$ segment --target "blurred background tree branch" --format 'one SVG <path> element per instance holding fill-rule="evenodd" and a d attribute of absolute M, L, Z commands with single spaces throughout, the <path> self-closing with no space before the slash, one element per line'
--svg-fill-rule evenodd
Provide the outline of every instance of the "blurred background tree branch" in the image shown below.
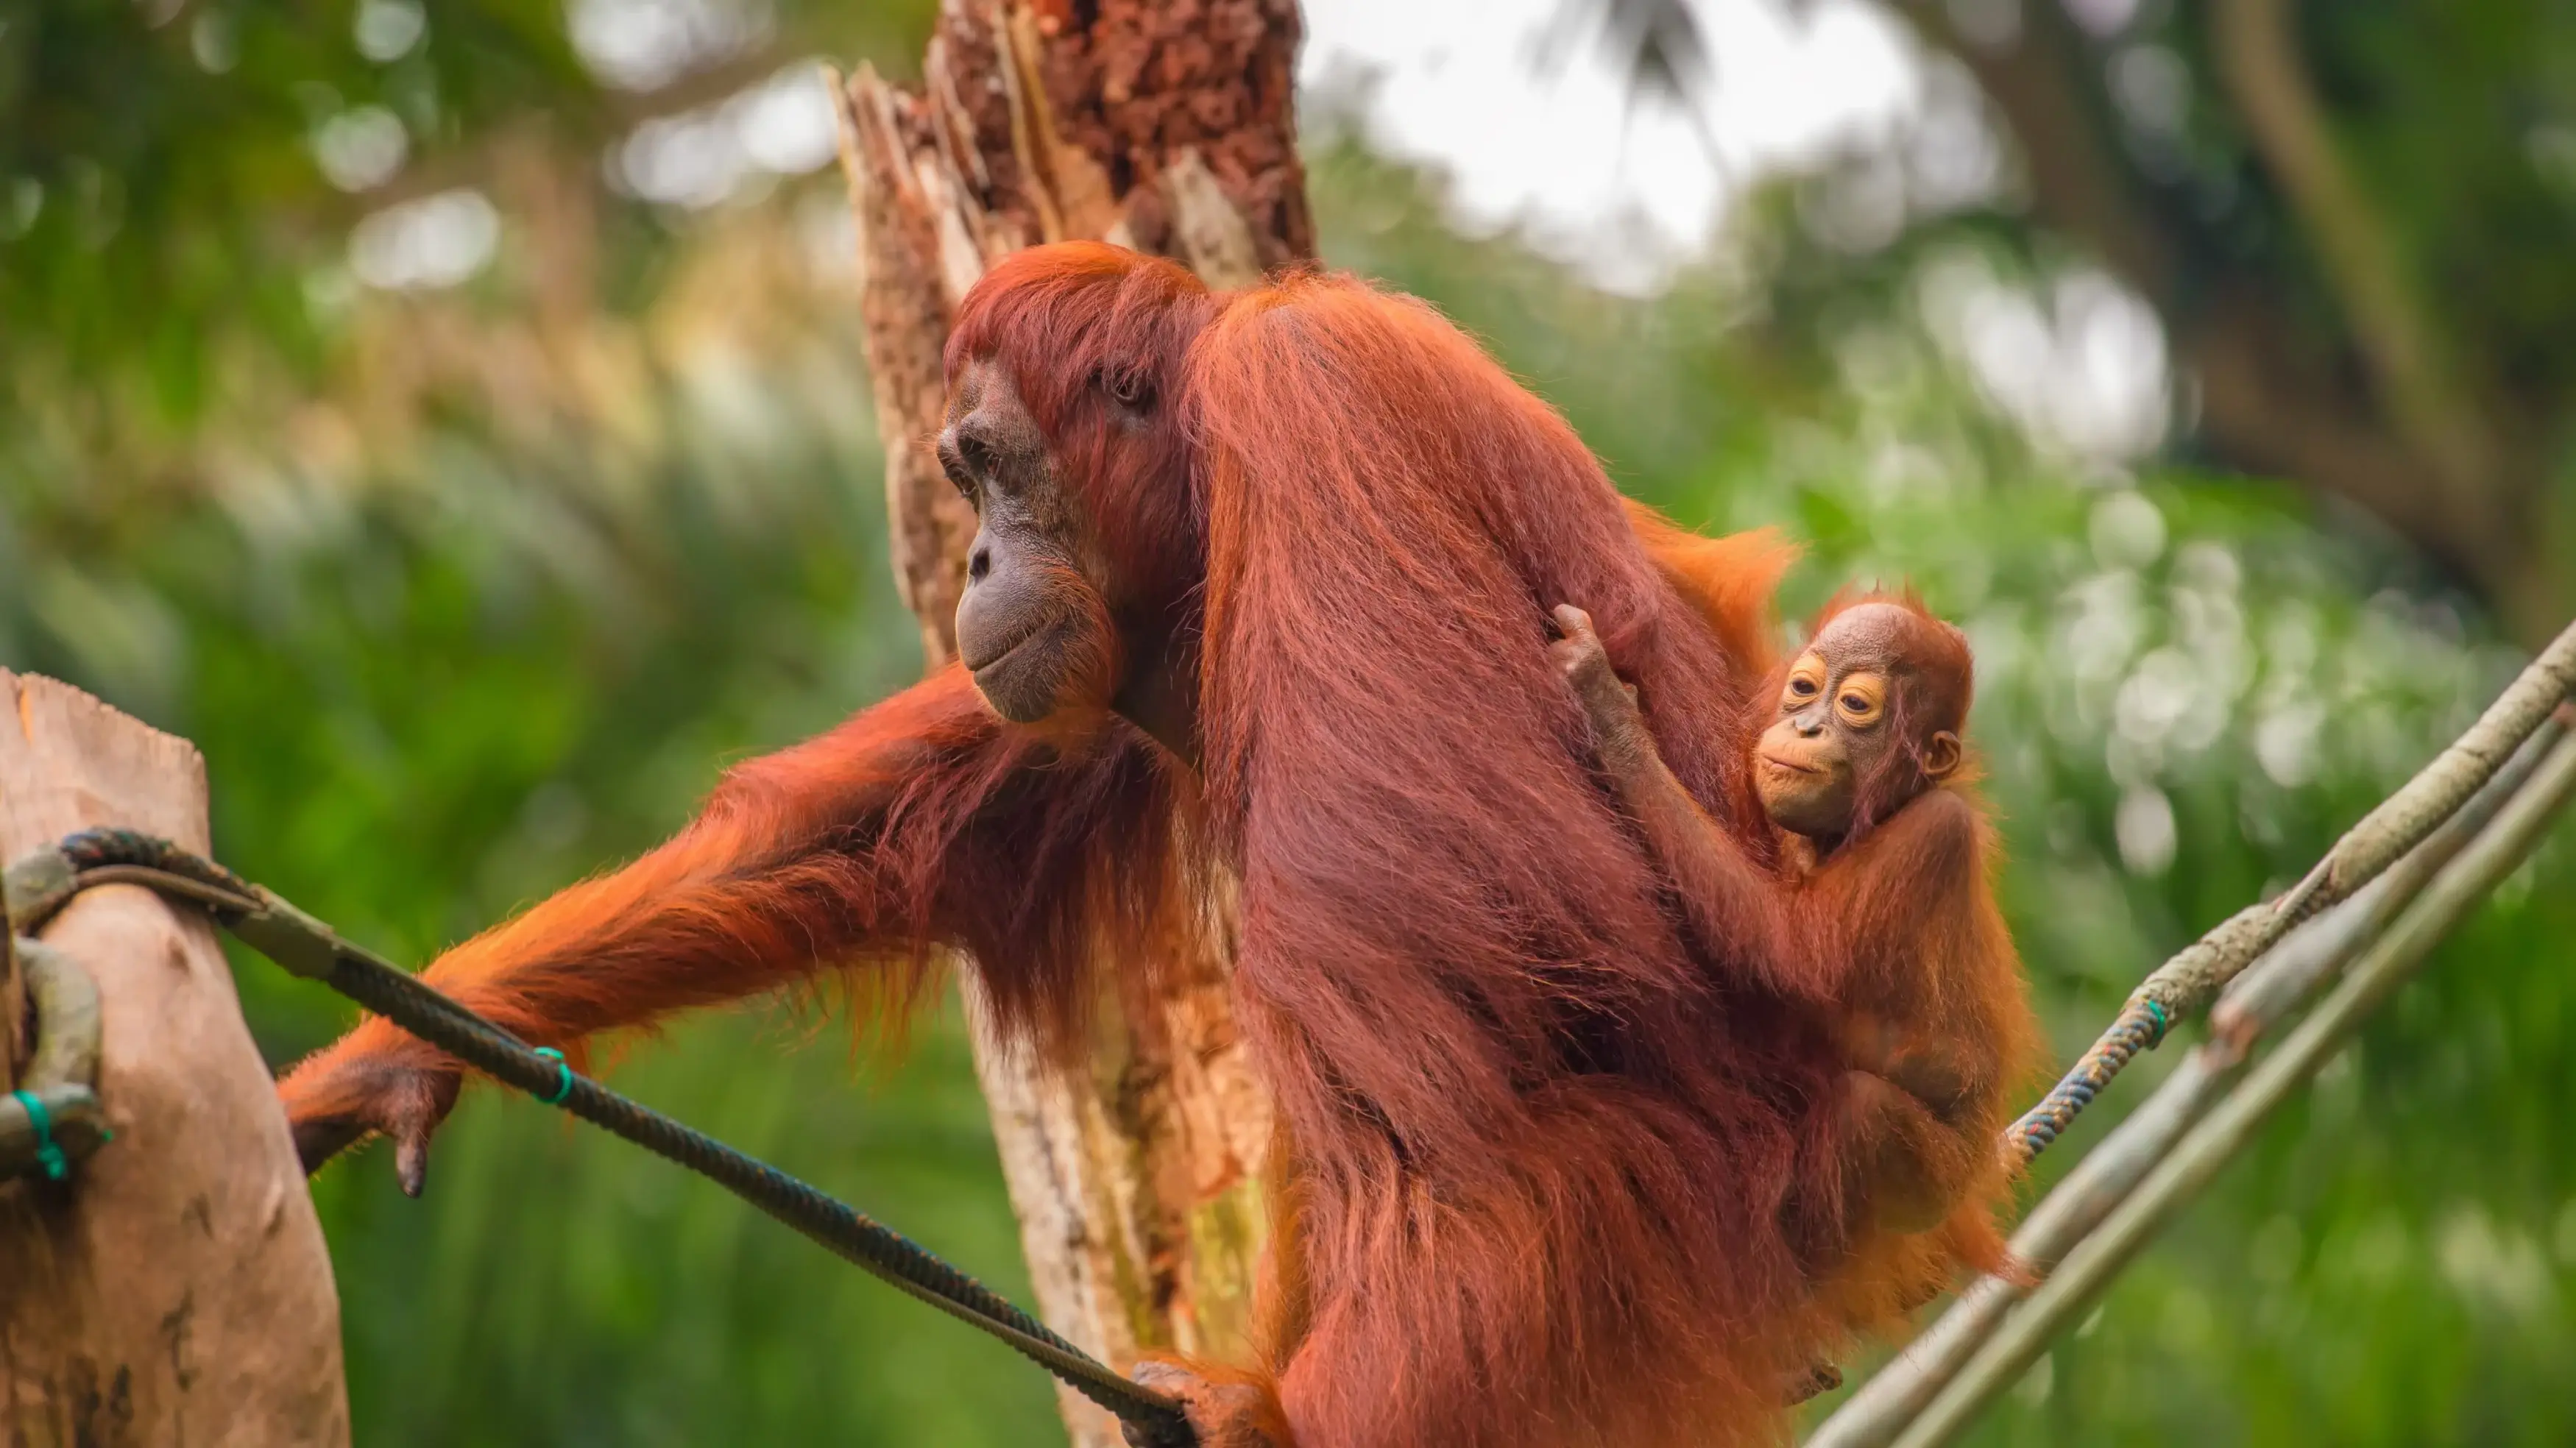
<path fill-rule="evenodd" d="M 2561 327 L 2569 320 L 2568 283 L 2534 253 L 2568 239 L 2564 69 L 2573 31 L 2557 6 L 2515 3 L 2360 8 L 2244 0 L 2189 5 L 2124 0 L 1909 0 L 1891 7 L 1929 48 L 1967 73 L 2019 158 L 2021 194 L 2005 191 L 1995 218 L 2021 245 L 2064 246 L 2102 265 L 2154 308 L 2200 391 L 2185 437 L 2228 466 L 2289 478 L 2365 511 L 2437 559 L 2531 644 L 2550 636 L 2570 602 L 2558 557 L 2567 548 L 2565 363 L 2531 350 L 2536 309 Z M 1698 12 L 1673 0 L 1573 0 L 1573 12 L 1597 12 L 1637 92 L 1703 107 L 1702 89 L 1725 84 Z"/>

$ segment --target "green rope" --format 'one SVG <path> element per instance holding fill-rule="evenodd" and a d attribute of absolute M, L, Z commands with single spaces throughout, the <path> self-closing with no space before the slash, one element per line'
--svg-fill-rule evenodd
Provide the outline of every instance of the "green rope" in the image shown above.
<path fill-rule="evenodd" d="M 917 1244 L 808 1184 L 574 1072 L 559 1051 L 526 1044 L 478 1014 L 373 954 L 340 939 L 329 927 L 267 891 L 163 840 L 131 830 L 85 831 L 8 868 L 5 891 L 10 925 L 30 932 L 82 890 L 103 883 L 139 883 L 203 906 L 233 934 L 295 975 L 318 981 L 465 1064 L 718 1182 L 754 1206 L 887 1283 L 1009 1345 L 1130 1426 L 1150 1448 L 1193 1448 L 1197 1439 L 1178 1403 L 1115 1372 L 1011 1303 Z"/>

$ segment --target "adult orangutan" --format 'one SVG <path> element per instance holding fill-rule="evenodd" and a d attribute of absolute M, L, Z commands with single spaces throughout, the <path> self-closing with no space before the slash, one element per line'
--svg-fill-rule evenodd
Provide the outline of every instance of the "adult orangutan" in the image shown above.
<path fill-rule="evenodd" d="M 1008 258 L 968 296 L 948 350 L 952 407 L 937 450 L 981 516 L 957 627 L 962 662 L 810 741 L 736 768 L 681 834 L 622 870 L 567 890 L 434 963 L 428 978 L 529 1041 L 575 1051 L 589 1035 L 774 987 L 826 966 L 864 970 L 897 1005 L 920 996 L 934 945 L 971 954 L 1003 1028 L 1056 1050 L 1078 1043 L 1099 945 L 1128 963 L 1195 903 L 1204 848 L 1240 878 L 1239 1008 L 1283 1122 L 1283 1202 L 1263 1364 L 1247 1375 L 1164 1368 L 1211 1443 L 1343 1448 L 1726 1444 L 1777 1436 L 1783 1390 L 1815 1360 L 1818 1310 L 1788 1223 L 1811 1133 L 1829 1129 L 1846 1070 L 1832 1036 L 1724 941 L 1695 938 L 1588 763 L 1589 724 L 1541 648 L 1550 601 L 1584 599 L 1616 668 L 1643 687 L 1662 765 L 1767 863 L 1771 846 L 1745 755 L 1731 746 L 1754 676 L 1659 568 L 1598 465 L 1564 422 L 1426 306 L 1340 278 L 1305 276 L 1218 298 L 1172 264 L 1097 245 L 1062 245 Z M 282 1087 L 308 1162 L 371 1130 L 393 1135 L 408 1189 L 460 1084 L 454 1064 L 373 1020 L 296 1069 Z"/>
<path fill-rule="evenodd" d="M 1825 1271 L 1824 1299 L 1853 1329 L 1880 1328 L 1944 1288 L 1961 1269 L 2004 1270 L 2007 1256 L 1997 1220 L 2012 1185 L 1996 1142 L 2010 1112 L 2006 1093 L 2037 1065 L 2039 1034 L 2012 942 L 1991 894 L 1997 847 L 1970 783 L 1962 737 L 1974 678 L 1966 639 L 1910 597 L 1838 596 L 1820 616 L 1807 649 L 1772 673 L 1737 739 L 1750 764 L 1792 891 L 1746 856 L 1734 833 L 1704 811 L 1663 762 L 1633 693 L 1620 682 L 1586 614 L 1568 605 L 1554 611 L 1563 638 L 1549 648 L 1591 718 L 1601 764 L 1702 937 L 1742 948 L 1784 996 L 1813 1005 L 1826 1020 L 1846 1070 L 1831 1132 L 1816 1135 L 1822 1174 L 1793 1198 L 1794 1231 Z"/>

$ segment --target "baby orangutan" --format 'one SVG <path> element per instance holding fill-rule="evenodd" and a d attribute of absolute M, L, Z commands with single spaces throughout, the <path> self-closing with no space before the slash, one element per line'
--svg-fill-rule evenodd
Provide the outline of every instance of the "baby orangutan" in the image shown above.
<path fill-rule="evenodd" d="M 1868 595 L 1829 605 L 1808 647 L 1760 693 L 1742 742 L 1780 865 L 1768 868 L 1747 841 L 1708 815 L 1665 766 L 1636 700 L 1581 609 L 1555 610 L 1563 637 L 1549 647 L 1591 721 L 1602 767 L 1711 957 L 1735 962 L 1780 997 L 1810 1009 L 1846 1063 L 1843 1091 L 1813 1137 L 1816 1161 L 1789 1204 L 1794 1237 L 1809 1245 L 1827 1318 L 1844 1330 L 1885 1328 L 1942 1289 L 1962 1267 L 1993 1271 L 2006 1263 L 1996 1216 L 2011 1186 L 1997 1145 L 2010 1089 L 2034 1062 L 2037 1034 L 2010 938 L 1993 900 L 1990 873 L 1997 857 L 1981 807 L 1967 788 L 1962 737 L 1973 671 L 1964 636 L 1910 600 Z"/>

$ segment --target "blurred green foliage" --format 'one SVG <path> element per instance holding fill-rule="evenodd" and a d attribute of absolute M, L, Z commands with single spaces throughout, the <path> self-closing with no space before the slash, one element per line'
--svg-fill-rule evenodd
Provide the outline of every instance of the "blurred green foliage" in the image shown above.
<path fill-rule="evenodd" d="M 2505 619 L 2508 634 L 2536 647 L 2576 605 L 2567 559 L 2576 549 L 2576 356 L 2562 342 L 2576 316 L 2576 283 L 2560 260 L 2576 230 L 2576 8 L 2554 0 L 2208 5 L 2155 0 L 1922 0 L 1886 6 L 1938 57 L 1929 92 L 1942 140 L 1859 147 L 1800 198 L 1812 243 L 1787 251 L 1766 295 L 1791 345 L 1832 335 L 1828 323 L 1910 284 L 1924 258 L 1964 239 L 2004 247 L 2049 269 L 2099 269 L 2153 310 L 2198 391 L 2177 421 L 2176 451 L 2236 471 L 2278 474 L 2396 530 Z M 2003 155 L 1984 159 L 1957 138 L 1984 125 L 2005 137 Z M 1609 10 L 1658 0 L 1576 0 Z M 2001 184 L 1962 183 L 1993 164 Z"/>
<path fill-rule="evenodd" d="M 461 0 L 325 0 L 284 7 L 240 0 L 22 0 L 0 7 L 0 334 L 11 360 L 0 376 L 0 407 L 44 408 L 92 433 L 185 433 L 273 371 L 309 384 L 330 365 L 331 317 L 313 303 L 349 244 L 350 224 L 377 208 L 544 165 L 588 162 L 628 128 L 710 105 L 814 55 L 871 56 L 898 73 L 914 70 L 933 7 L 922 0 L 832 6 L 805 0 Z M 653 207 L 613 189 L 600 224 L 621 235 L 631 276 L 647 276 L 664 249 Z"/>
<path fill-rule="evenodd" d="M 511 120 L 513 86 L 548 96 L 558 143 L 591 165 L 621 95 L 570 69 L 551 9 L 486 0 L 426 21 L 477 59 L 404 49 L 389 68 L 250 6 L 232 19 L 242 90 L 222 103 L 177 95 L 213 9 L 64 5 L 0 24 L 0 185 L 93 136 L 124 197 L 113 234 L 81 243 L 78 177 L 43 171 L 44 206 L 0 252 L 0 664 L 68 677 L 206 749 L 222 856 L 373 946 L 412 961 L 674 828 L 727 761 L 811 733 L 913 676 L 919 647 L 887 577 L 879 467 L 845 275 L 801 259 L 839 207 L 829 177 L 703 216 L 619 202 L 560 314 L 542 229 L 522 219 L 492 272 L 449 296 L 313 301 L 353 213 L 312 168 L 304 97 L 373 98 L 415 65 L 441 98 L 421 147 L 473 151 Z M 2006 900 L 2060 1055 L 2086 1041 L 2139 974 L 2209 924 L 2284 881 L 2475 713 L 2516 664 L 2488 618 L 2396 543 L 2321 519 L 2302 494 L 2162 466 L 2136 474 L 2038 451 L 1971 386 L 1930 323 L 1936 274 L 2031 280 L 2030 248 L 1973 226 L 1937 238 L 1950 267 L 1828 274 L 1791 243 L 1647 302 L 1607 298 L 1507 242 L 1460 240 L 1422 181 L 1318 133 L 1313 186 L 1328 258 L 1437 301 L 1566 411 L 1627 487 L 1696 527 L 1782 526 L 1810 550 L 1790 589 L 1801 608 L 1849 578 L 1909 579 L 1973 633 L 1982 672 L 1974 731 L 2014 854 Z M 1980 1429 L 1979 1443 L 2557 1443 L 2576 1432 L 2576 1158 L 2559 1143 L 2574 1114 L 2576 865 L 2562 836 L 2443 952 L 2439 963 Z M 476 1095 L 441 1141 L 424 1200 L 402 1200 L 375 1152 L 316 1181 L 339 1272 L 360 1443 L 1047 1442 L 1055 1432 L 1047 1383 L 1006 1353 L 833 1262 L 705 1184 L 524 1102 Z M 836 1191 L 1024 1299 L 1015 1235 L 954 1013 L 925 1024 L 897 1066 L 857 1051 L 830 994 L 687 1022 L 617 1067 L 619 1086 Z M 262 1047 L 284 1063 L 344 1023 L 336 1002 L 245 958 L 238 975 Z M 2058 1170 L 2153 1084 L 2153 1057 L 2047 1161 Z M 917 25 L 916 6 L 774 15 L 774 38 L 810 25 Z M 237 334 L 299 362 L 243 363 Z M 368 7 L 322 7 L 335 36 Z"/>

